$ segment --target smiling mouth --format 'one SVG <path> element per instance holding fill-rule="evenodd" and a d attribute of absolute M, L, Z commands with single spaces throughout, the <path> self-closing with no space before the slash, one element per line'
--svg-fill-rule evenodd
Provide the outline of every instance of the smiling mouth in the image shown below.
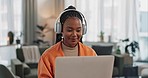
<path fill-rule="evenodd" d="M 72 42 L 76 42 L 78 40 L 76 39 L 71 39 Z"/>

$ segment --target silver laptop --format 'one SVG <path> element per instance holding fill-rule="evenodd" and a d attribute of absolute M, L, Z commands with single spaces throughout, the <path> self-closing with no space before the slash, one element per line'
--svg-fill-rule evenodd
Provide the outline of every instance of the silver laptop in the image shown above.
<path fill-rule="evenodd" d="M 102 56 L 80 56 L 64 57 L 57 57 L 56 60 L 55 77 L 56 78 L 112 78 L 113 67 L 114 61 L 114 56 L 110 55 L 104 55 Z"/>

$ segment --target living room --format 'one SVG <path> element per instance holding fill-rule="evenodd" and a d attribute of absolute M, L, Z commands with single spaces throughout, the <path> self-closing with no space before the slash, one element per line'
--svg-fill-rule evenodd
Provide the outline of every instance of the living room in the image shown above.
<path fill-rule="evenodd" d="M 140 68 L 138 68 L 138 75 L 139 75 L 143 74 L 142 70 L 144 69 L 148 69 L 148 22 L 147 24 L 148 18 L 148 0 L 1 0 L 0 3 L 1 8 L 0 15 L 1 20 L 0 21 L 0 26 L 1 24 L 0 31 L 0 64 L 2 64 L 6 66 L 11 69 L 11 59 L 13 59 L 17 58 L 16 52 L 16 48 L 20 48 L 22 46 L 28 46 L 33 45 L 38 46 L 41 53 L 41 55 L 44 51 L 44 50 L 55 44 L 57 39 L 57 35 L 54 31 L 54 28 L 56 20 L 61 12 L 70 5 L 71 5 L 75 6 L 77 10 L 81 12 L 85 17 L 87 25 L 87 33 L 83 36 L 82 40 L 84 44 L 90 47 L 94 45 L 100 45 L 105 46 L 112 45 L 112 53 L 120 57 L 126 58 L 124 57 L 125 53 L 129 55 L 129 59 L 127 59 L 131 61 L 126 61 L 127 64 L 132 65 L 140 66 Z M 135 70 L 131 68 L 129 71 Z M 121 59 L 124 60 L 128 60 L 126 59 Z M 145 76 L 145 71 L 144 74 Z M 147 73 L 146 76 L 148 75 Z"/>

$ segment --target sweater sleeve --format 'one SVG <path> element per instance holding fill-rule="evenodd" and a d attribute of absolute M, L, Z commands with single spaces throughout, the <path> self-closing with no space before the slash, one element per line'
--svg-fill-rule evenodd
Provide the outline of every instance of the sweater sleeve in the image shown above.
<path fill-rule="evenodd" d="M 55 78 L 53 77 L 52 68 L 49 62 L 48 63 L 46 59 L 43 59 L 43 57 L 41 57 L 39 62 L 38 65 L 38 78 Z"/>

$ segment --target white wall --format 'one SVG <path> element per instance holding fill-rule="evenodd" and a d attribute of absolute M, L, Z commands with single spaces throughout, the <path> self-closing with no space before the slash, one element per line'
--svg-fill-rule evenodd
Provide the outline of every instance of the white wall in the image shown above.
<path fill-rule="evenodd" d="M 6 66 L 10 66 L 11 62 L 11 58 L 12 59 L 16 58 L 16 45 L 9 45 L 7 46 L 0 46 L 0 64 L 2 64 Z"/>
<path fill-rule="evenodd" d="M 55 14 L 55 1 L 53 0 L 37 0 L 37 17 L 38 21 L 37 21 L 39 25 L 43 25 L 45 23 L 46 19 L 47 19 L 51 16 Z"/>
<path fill-rule="evenodd" d="M 46 28 L 43 32 L 45 36 L 44 38 L 43 36 L 43 40 L 46 41 L 48 41 L 50 45 L 54 44 L 55 40 L 54 42 L 55 38 L 55 33 L 53 28 L 54 28 L 55 21 L 57 17 L 57 16 L 62 9 L 63 11 L 63 0 L 37 0 L 37 24 L 41 26 L 45 26 L 46 24 Z"/>

